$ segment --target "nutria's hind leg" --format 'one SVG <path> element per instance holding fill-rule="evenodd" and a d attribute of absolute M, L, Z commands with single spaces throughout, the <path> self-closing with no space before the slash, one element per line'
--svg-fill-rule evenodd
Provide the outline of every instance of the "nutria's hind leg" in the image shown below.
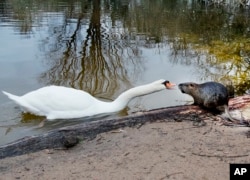
<path fill-rule="evenodd" d="M 212 109 L 210 110 L 214 109 L 217 109 L 217 105 L 218 106 L 216 102 L 215 102 L 210 99 L 206 100 L 205 100 L 203 104 L 205 108 L 206 107 L 208 109 Z"/>
<path fill-rule="evenodd" d="M 208 111 L 214 115 L 217 115 L 223 113 L 221 112 L 224 112 L 219 109 L 218 108 L 218 107 L 214 105 L 214 102 L 213 104 L 209 103 L 204 103 L 203 108 L 204 109 Z"/>
<path fill-rule="evenodd" d="M 209 100 L 205 100 L 203 104 L 205 109 L 206 109 L 214 115 L 217 115 L 222 113 L 223 111 L 224 113 L 224 107 L 222 107 L 219 105 L 218 104 L 216 100 L 208 99 Z"/>

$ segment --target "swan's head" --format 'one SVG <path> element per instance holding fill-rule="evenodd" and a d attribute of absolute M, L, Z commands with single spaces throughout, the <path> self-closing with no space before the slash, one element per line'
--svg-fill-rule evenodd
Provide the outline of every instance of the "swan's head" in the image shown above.
<path fill-rule="evenodd" d="M 171 81 L 165 80 L 165 81 L 161 83 L 168 89 L 172 89 L 176 84 L 169 82 Z"/>
<path fill-rule="evenodd" d="M 158 80 L 154 82 L 153 83 L 157 85 L 159 87 L 161 88 L 159 89 L 164 89 L 161 87 L 165 87 L 167 89 L 172 89 L 176 84 L 170 82 L 170 81 L 162 79 L 161 79 L 159 80 Z"/>

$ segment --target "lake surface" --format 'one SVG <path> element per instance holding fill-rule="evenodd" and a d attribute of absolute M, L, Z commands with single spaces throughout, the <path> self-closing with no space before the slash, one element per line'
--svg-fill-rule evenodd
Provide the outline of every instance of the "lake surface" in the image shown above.
<path fill-rule="evenodd" d="M 249 11 L 244 8 L 202 4 L 196 1 L 165 1 L 135 0 L 103 1 L 99 0 L 87 1 L 66 1 L 58 0 L 51 1 L 5 0 L 0 2 L 0 89 L 18 95 L 22 95 L 28 92 L 47 85 L 55 84 L 84 90 L 96 97 L 108 101 L 113 100 L 122 92 L 132 87 L 144 84 L 160 79 L 166 79 L 177 84 L 182 82 L 191 81 L 199 83 L 211 80 L 234 85 L 236 95 L 242 95 L 250 86 L 249 78 L 250 58 L 250 25 Z M 4 144 L 28 135 L 39 134 L 58 127 L 96 120 L 96 117 L 83 118 L 75 120 L 56 120 L 52 122 L 47 122 L 43 128 L 38 128 L 41 117 L 27 115 L 22 113 L 19 107 L 0 92 L 0 145 Z M 167 90 L 134 99 L 125 110 L 102 118 L 110 118 L 123 116 L 138 111 L 185 104 L 193 98 L 181 93 L 176 86 L 176 90 Z"/>

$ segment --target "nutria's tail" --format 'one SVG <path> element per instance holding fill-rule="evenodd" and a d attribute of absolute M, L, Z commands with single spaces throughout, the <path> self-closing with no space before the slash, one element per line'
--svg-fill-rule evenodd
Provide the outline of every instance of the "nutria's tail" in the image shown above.
<path fill-rule="evenodd" d="M 19 101 L 19 99 L 20 97 L 4 91 L 1 92 L 6 95 L 7 97 L 8 95 L 8 98 L 18 103 Z"/>

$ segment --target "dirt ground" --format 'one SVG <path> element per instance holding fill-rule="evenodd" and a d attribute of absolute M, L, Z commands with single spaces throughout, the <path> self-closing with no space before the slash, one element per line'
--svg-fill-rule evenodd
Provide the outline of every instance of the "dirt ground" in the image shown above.
<path fill-rule="evenodd" d="M 246 127 L 235 127 L 221 126 L 217 121 L 207 121 L 207 126 L 195 127 L 192 122 L 157 122 L 145 124 L 139 128 L 126 128 L 100 134 L 94 139 L 90 141 L 85 141 L 70 149 L 66 150 L 45 150 L 38 152 L 15 157 L 7 158 L 0 160 L 0 180 L 25 179 L 34 179 L 38 180 L 43 179 L 78 179 L 110 180 L 131 179 L 135 180 L 143 179 L 154 180 L 175 179 L 180 180 L 184 179 L 215 180 L 213 179 L 229 180 L 229 163 L 250 163 L 250 140 L 249 135 L 245 134 L 250 130 Z"/>

